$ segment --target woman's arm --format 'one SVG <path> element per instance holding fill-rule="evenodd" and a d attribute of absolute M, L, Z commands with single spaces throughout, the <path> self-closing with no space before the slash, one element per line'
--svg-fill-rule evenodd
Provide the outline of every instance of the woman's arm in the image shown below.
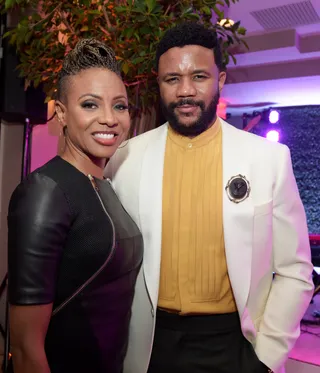
<path fill-rule="evenodd" d="M 52 311 L 52 303 L 48 305 L 32 306 L 10 306 L 10 311 L 11 351 L 13 358 L 14 373 L 48 373 L 50 372 L 44 348 L 45 338 Z"/>
<path fill-rule="evenodd" d="M 71 216 L 68 204 L 63 193 L 53 180 L 41 174 L 32 174 L 27 180 L 20 184 L 11 197 L 8 215 L 8 294 L 10 306 L 9 318 L 10 322 L 10 340 L 14 369 L 14 373 L 46 373 L 50 372 L 45 352 L 45 339 L 52 312 L 52 306 L 55 296 L 58 272 L 63 249 L 71 222 Z"/>

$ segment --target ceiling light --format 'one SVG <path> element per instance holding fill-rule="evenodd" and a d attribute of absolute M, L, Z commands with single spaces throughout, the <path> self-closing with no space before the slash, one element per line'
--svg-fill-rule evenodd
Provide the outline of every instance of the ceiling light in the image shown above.
<path fill-rule="evenodd" d="M 218 24 L 223 27 L 231 27 L 233 26 L 235 22 L 233 20 L 229 19 L 223 19 L 219 21 Z"/>

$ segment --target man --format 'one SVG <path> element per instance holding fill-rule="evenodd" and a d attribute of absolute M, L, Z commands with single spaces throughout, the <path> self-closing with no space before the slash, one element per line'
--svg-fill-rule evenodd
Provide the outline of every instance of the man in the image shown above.
<path fill-rule="evenodd" d="M 154 130 L 130 140 L 110 161 L 106 170 L 122 203 L 142 231 L 145 248 L 144 264 L 137 283 L 125 373 L 223 373 L 280 372 L 300 332 L 300 321 L 311 299 L 313 288 L 311 276 L 312 269 L 306 219 L 293 174 L 289 151 L 285 145 L 272 143 L 260 137 L 236 129 L 217 117 L 216 111 L 220 93 L 226 78 L 216 34 L 196 23 L 186 23 L 168 31 L 160 42 L 157 53 L 158 79 L 162 104 L 168 123 Z"/>

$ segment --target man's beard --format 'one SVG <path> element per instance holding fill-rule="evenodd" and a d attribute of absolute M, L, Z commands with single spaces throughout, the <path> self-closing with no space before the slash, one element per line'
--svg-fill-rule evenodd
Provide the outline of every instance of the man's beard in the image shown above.
<path fill-rule="evenodd" d="M 170 103 L 167 107 L 161 99 L 161 105 L 163 113 L 170 125 L 173 130 L 183 136 L 192 137 L 198 136 L 205 131 L 212 125 L 215 118 L 220 97 L 220 93 L 218 91 L 206 109 L 204 101 L 196 101 L 190 98 L 182 99 L 175 103 Z M 181 123 L 178 118 L 174 111 L 178 107 L 183 105 L 191 105 L 200 107 L 201 111 L 199 118 L 192 123 L 187 126 Z"/>

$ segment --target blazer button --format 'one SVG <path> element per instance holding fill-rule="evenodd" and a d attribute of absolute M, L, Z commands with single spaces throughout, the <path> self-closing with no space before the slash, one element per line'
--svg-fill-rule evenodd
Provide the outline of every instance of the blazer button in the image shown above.
<path fill-rule="evenodd" d="M 152 317 L 154 317 L 154 309 L 152 307 L 151 312 Z"/>

